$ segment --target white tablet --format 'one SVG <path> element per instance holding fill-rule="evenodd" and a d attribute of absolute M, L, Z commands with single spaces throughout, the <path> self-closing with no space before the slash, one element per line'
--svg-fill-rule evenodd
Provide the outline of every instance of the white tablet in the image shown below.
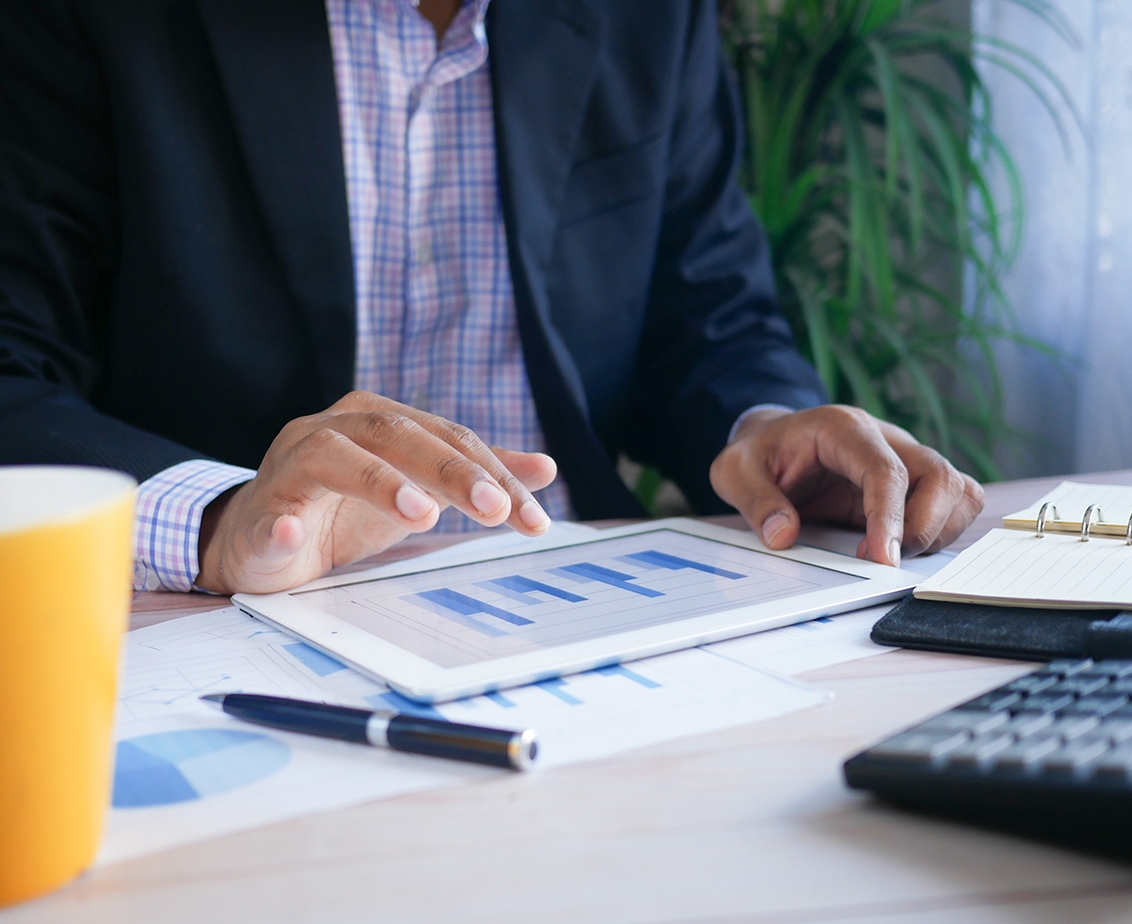
<path fill-rule="evenodd" d="M 263 619 L 413 699 L 430 703 L 483 693 L 818 618 L 902 597 L 922 576 L 800 545 L 782 552 L 768 551 L 753 534 L 686 519 L 669 519 L 588 533 L 529 540 L 518 550 L 429 569 L 410 560 L 353 574 L 324 578 L 291 591 L 267 595 L 237 594 L 232 600 L 246 613 Z"/>

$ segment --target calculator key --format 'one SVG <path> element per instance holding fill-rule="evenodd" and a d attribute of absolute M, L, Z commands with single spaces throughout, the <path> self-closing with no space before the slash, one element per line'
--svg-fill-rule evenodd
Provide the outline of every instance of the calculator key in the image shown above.
<path fill-rule="evenodd" d="M 974 734 L 981 734 L 997 728 L 1010 720 L 1009 712 L 1002 711 L 996 712 L 967 710 L 947 712 L 932 718 L 915 728 L 921 731 L 964 730 Z"/>
<path fill-rule="evenodd" d="M 1132 778 L 1132 743 L 1127 743 L 1106 752 L 1098 759 L 1092 768 L 1094 775 L 1101 777 L 1116 778 Z"/>
<path fill-rule="evenodd" d="M 1065 716 L 1060 718 L 1039 733 L 1044 736 L 1057 736 L 1067 741 L 1075 739 L 1088 732 L 1092 731 L 1100 726 L 1100 720 L 1093 716 Z"/>
<path fill-rule="evenodd" d="M 982 695 L 955 708 L 962 710 L 997 711 L 1013 706 L 1022 700 L 1022 695 L 1017 692 L 996 690 Z"/>
<path fill-rule="evenodd" d="M 1087 671 L 1090 672 L 1104 673 L 1114 677 L 1124 677 L 1132 675 L 1132 660 L 1103 660 L 1095 662 Z"/>
<path fill-rule="evenodd" d="M 1061 676 L 1057 674 L 1044 672 L 1036 672 L 1017 679 L 1003 686 L 1000 690 L 1032 694 L 1040 692 L 1057 683 L 1061 680 Z"/>
<path fill-rule="evenodd" d="M 1084 675 L 1079 675 L 1062 680 L 1046 689 L 1046 694 L 1066 693 L 1084 696 L 1095 692 L 1108 684 L 1108 678 Z"/>
<path fill-rule="evenodd" d="M 1048 713 L 1019 713 L 1011 718 L 1007 724 L 998 729 L 1002 733 L 1012 734 L 1018 738 L 1023 738 L 1042 731 L 1055 721 L 1055 717 Z"/>
<path fill-rule="evenodd" d="M 1046 666 L 1045 670 L 1058 673 L 1064 676 L 1070 676 L 1074 674 L 1082 672 L 1092 666 L 1094 662 L 1090 659 L 1074 659 L 1072 660 L 1056 660 L 1049 662 Z"/>
<path fill-rule="evenodd" d="M 1068 772 L 1075 771 L 1094 761 L 1110 749 L 1107 741 L 1086 741 L 1073 741 L 1059 749 L 1047 757 L 1043 763 L 1043 771 L 1048 772 Z"/>
<path fill-rule="evenodd" d="M 1023 701 L 1010 707 L 1013 712 L 1055 712 L 1073 702 L 1074 696 L 1067 694 L 1052 694 L 1040 693 L 1028 697 Z"/>
<path fill-rule="evenodd" d="M 920 731 L 915 729 L 900 734 L 870 749 L 869 754 L 874 757 L 912 762 L 930 762 L 969 740 L 969 735 L 963 731 Z"/>
<path fill-rule="evenodd" d="M 994 760 L 995 767 L 1011 770 L 1019 770 L 1028 769 L 1044 758 L 1056 751 L 1062 746 L 1061 739 L 1056 737 L 1045 737 L 1039 735 L 1019 741 L 999 753 Z"/>
<path fill-rule="evenodd" d="M 1132 719 L 1114 719 L 1110 717 L 1102 720 L 1100 726 L 1089 734 L 1103 735 L 1116 744 L 1132 739 Z"/>
<path fill-rule="evenodd" d="M 1013 736 L 995 733 L 991 733 L 972 739 L 949 751 L 946 755 L 947 765 L 953 767 L 972 767 L 988 763 L 995 756 L 1015 743 Z"/>
<path fill-rule="evenodd" d="M 1072 714 L 1089 714 L 1099 716 L 1105 716 L 1117 711 L 1128 703 L 1128 696 L 1091 695 L 1081 697 L 1065 708 L 1065 712 Z"/>

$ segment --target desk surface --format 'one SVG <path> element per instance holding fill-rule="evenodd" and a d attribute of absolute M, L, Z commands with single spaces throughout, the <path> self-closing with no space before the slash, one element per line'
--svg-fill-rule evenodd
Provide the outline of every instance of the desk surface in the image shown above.
<path fill-rule="evenodd" d="M 1132 867 L 984 831 L 901 813 L 844 788 L 839 774 L 842 759 L 888 733 L 1031 669 L 1013 662 L 895 651 L 802 675 L 837 694 L 832 702 L 809 712 L 671 743 L 592 763 L 529 775 L 510 775 L 290 822 L 99 869 L 47 898 L 0 913 L 0 924 L 23 922 L 328 922 L 699 922 L 703 924 L 809 924 L 813 922 L 1132 922 Z M 961 548 L 1056 484 L 1057 479 L 1037 479 L 990 486 L 986 511 L 959 542 Z M 135 600 L 134 627 L 224 603 L 207 597 L 146 594 Z M 1132 484 L 1132 470 L 1075 479 Z"/>

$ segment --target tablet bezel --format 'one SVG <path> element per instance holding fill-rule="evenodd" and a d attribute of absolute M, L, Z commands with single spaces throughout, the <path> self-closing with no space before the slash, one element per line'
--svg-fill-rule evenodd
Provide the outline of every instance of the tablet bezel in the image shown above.
<path fill-rule="evenodd" d="M 591 534 L 537 539 L 499 554 L 485 551 L 447 557 L 444 562 L 422 568 L 419 560 L 410 559 L 359 572 L 322 578 L 292 590 L 268 595 L 235 594 L 231 600 L 248 614 L 266 621 L 413 700 L 430 704 L 475 695 L 806 621 L 896 599 L 908 593 L 924 576 L 815 548 L 797 545 L 781 552 L 767 549 L 753 533 L 676 517 L 601 530 Z M 293 596 L 309 591 L 531 554 L 664 529 L 670 530 L 862 578 L 860 582 L 805 592 L 792 597 L 755 603 L 656 625 L 457 667 L 445 668 L 304 602 Z"/>

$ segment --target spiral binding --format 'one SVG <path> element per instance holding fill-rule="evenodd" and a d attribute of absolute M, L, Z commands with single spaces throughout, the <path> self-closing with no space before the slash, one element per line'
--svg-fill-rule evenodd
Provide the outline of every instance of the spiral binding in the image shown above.
<path fill-rule="evenodd" d="M 1086 542 L 1090 540 L 1090 533 L 1094 512 L 1098 522 L 1103 521 L 1103 515 L 1099 506 L 1094 504 L 1087 507 L 1082 517 L 1081 535 L 1079 541 Z"/>
<path fill-rule="evenodd" d="M 1095 504 L 1087 507 L 1082 517 L 1080 541 L 1087 542 L 1092 538 L 1091 533 L 1092 527 L 1096 524 L 1102 523 L 1104 519 L 1100 506 Z M 1039 509 L 1036 520 L 1036 529 L 1035 538 L 1044 538 L 1047 522 L 1056 522 L 1060 520 L 1057 507 L 1051 502 L 1045 502 Z M 1130 516 L 1125 533 L 1125 544 L 1132 547 L 1132 516 Z"/>
<path fill-rule="evenodd" d="M 1043 538 L 1044 536 L 1047 513 L 1052 513 L 1052 519 L 1055 521 L 1059 519 L 1057 508 L 1052 502 L 1047 502 L 1042 504 L 1037 516 L 1036 525 L 1036 538 Z M 1130 543 L 1132 543 L 1132 520 L 1130 520 L 1129 531 L 1130 529 Z"/>

